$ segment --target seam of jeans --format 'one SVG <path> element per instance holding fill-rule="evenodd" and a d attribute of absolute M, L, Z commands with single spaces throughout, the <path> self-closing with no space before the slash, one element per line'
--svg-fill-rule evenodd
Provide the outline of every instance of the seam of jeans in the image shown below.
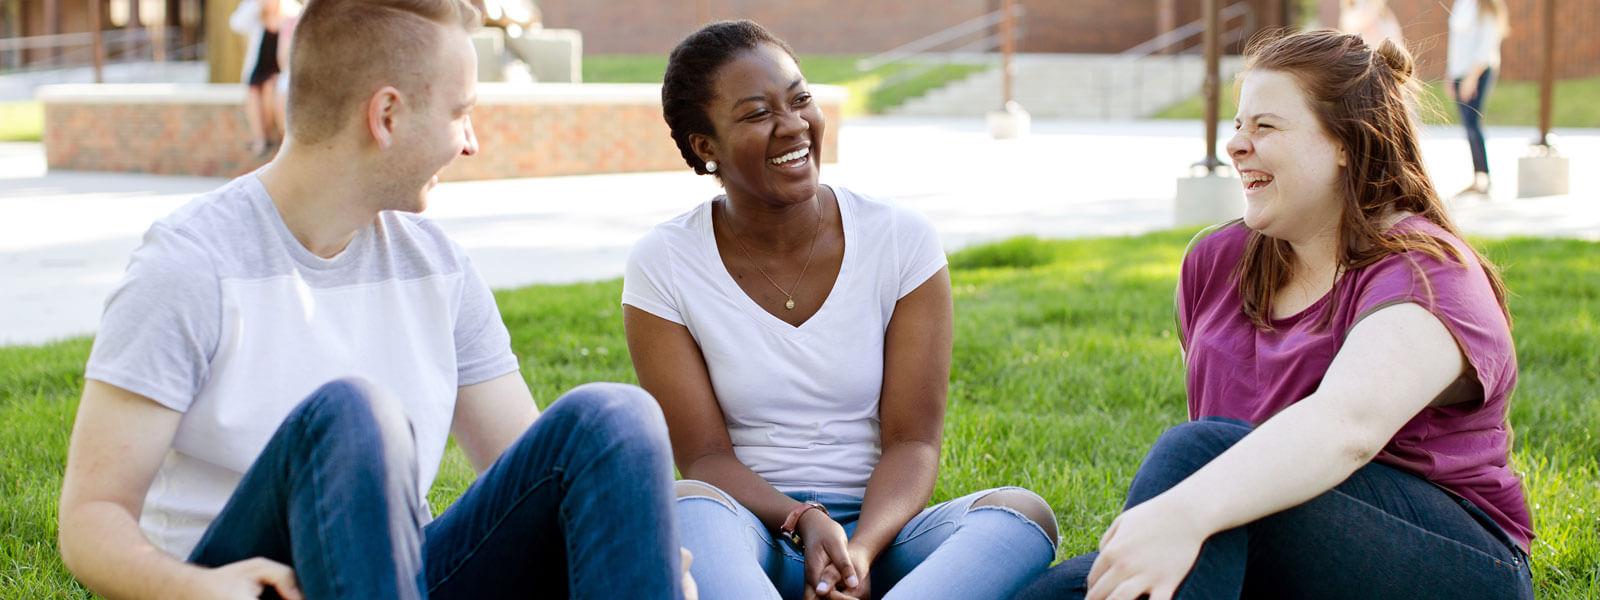
<path fill-rule="evenodd" d="M 1378 513 L 1384 517 L 1398 522 L 1404 526 L 1421 532 L 1430 537 L 1445 541 L 1491 561 L 1495 566 L 1505 568 L 1507 573 L 1515 574 L 1520 567 L 1470 545 L 1435 532 L 1401 518 L 1345 492 L 1333 488 L 1331 492 L 1364 506 Z M 1511 548 L 1507 548 L 1507 552 L 1511 552 Z M 1472 521 L 1477 524 L 1476 518 Z"/>
<path fill-rule="evenodd" d="M 316 540 L 324 564 L 330 567 L 335 564 L 330 548 L 327 543 L 328 536 L 322 534 L 326 529 L 327 525 L 323 508 L 320 504 L 324 500 L 317 473 L 313 471 L 312 476 L 307 478 L 313 497 L 317 499 L 318 506 L 312 511 L 316 516 L 318 534 Z M 338 574 L 340 569 L 330 568 L 327 576 L 335 597 L 344 597 L 340 590 L 342 586 Z M 308 431 L 310 418 L 301 418 L 296 424 L 300 436 L 309 438 L 313 435 Z M 303 464 L 308 468 L 321 462 L 307 459 Z M 292 539 L 290 545 L 292 553 L 293 544 Z"/>
<path fill-rule="evenodd" d="M 455 576 L 461 569 L 483 546 L 512 513 L 530 496 L 544 485 L 553 479 L 558 479 L 557 475 L 564 472 L 558 468 L 552 468 L 553 473 L 536 481 L 526 489 L 505 509 L 499 517 L 464 555 L 436 582 L 428 586 L 428 594 L 432 593 Z"/>
<path fill-rule="evenodd" d="M 685 500 L 708 500 L 716 504 L 729 512 L 742 517 L 732 506 L 730 506 L 722 499 L 710 496 L 697 494 L 691 495 L 679 496 L 675 498 L 674 503 L 681 502 Z"/>
<path fill-rule="evenodd" d="M 959 528 L 958 519 L 946 519 L 924 528 L 903 539 L 895 539 L 887 548 L 894 548 L 914 541 L 927 534 L 938 530 L 943 527 L 950 526 Z"/>

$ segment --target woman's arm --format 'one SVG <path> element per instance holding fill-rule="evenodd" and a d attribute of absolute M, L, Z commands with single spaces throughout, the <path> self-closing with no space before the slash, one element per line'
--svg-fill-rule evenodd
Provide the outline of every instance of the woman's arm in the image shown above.
<path fill-rule="evenodd" d="M 880 406 L 882 456 L 867 485 L 862 511 L 850 547 L 852 562 L 862 572 L 893 540 L 906 523 L 926 506 L 936 482 L 951 361 L 953 333 L 953 309 L 948 269 L 944 267 L 897 303 L 885 336 L 884 372 Z"/>
<path fill-rule="evenodd" d="M 700 350 L 686 328 L 626 304 L 623 309 L 626 337 L 634 366 L 642 387 L 660 403 L 666 418 L 676 466 L 685 478 L 705 481 L 727 492 L 755 514 L 772 530 L 778 529 L 796 501 L 781 493 L 737 459 Z"/>
<path fill-rule="evenodd" d="M 770 531 L 780 529 L 788 514 L 800 503 L 780 492 L 737 459 L 700 350 L 687 328 L 629 305 L 623 308 L 627 345 L 641 386 L 657 400 L 665 415 L 676 466 L 685 478 L 703 481 L 720 488 L 757 516 Z M 845 580 L 856 574 L 849 562 L 842 527 L 816 510 L 806 512 L 799 528 L 806 542 L 808 586 L 818 581 L 825 563 L 812 559 L 825 558 Z M 824 554 L 819 557 L 812 549 L 818 544 Z"/>
<path fill-rule="evenodd" d="M 1206 537 L 1291 508 L 1333 488 L 1371 460 L 1403 425 L 1425 408 L 1462 373 L 1466 363 L 1453 337 L 1438 318 L 1413 302 L 1380 309 L 1353 327 L 1316 392 L 1272 417 L 1249 435 L 1178 485 L 1117 517 L 1100 542 L 1101 554 L 1090 573 L 1090 599 L 1134 597 L 1147 592 L 1153 600 L 1170 599 L 1192 565 Z"/>

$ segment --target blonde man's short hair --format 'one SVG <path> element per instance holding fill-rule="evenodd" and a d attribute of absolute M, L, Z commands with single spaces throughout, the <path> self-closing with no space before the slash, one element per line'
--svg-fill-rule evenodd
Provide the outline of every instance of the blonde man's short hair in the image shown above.
<path fill-rule="evenodd" d="M 293 31 L 290 55 L 290 87 L 287 105 L 289 132 L 301 143 L 319 143 L 336 135 L 358 114 L 363 103 L 383 86 L 392 86 L 424 103 L 427 99 L 421 93 L 432 74 L 428 71 L 438 53 L 441 26 L 470 32 L 481 26 L 481 14 L 464 0 L 310 0 Z"/>

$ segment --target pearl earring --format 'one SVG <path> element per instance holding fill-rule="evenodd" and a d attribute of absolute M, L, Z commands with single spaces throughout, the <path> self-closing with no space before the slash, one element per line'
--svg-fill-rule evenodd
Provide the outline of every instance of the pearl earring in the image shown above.
<path fill-rule="evenodd" d="M 705 169 L 707 172 L 714 173 L 717 171 L 718 165 L 717 161 L 712 160 L 705 163 Z"/>

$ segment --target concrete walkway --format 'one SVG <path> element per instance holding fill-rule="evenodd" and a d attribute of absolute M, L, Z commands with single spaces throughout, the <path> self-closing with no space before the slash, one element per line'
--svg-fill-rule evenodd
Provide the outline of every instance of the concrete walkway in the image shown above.
<path fill-rule="evenodd" d="M 976 119 L 875 118 L 848 121 L 841 131 L 841 163 L 825 167 L 823 179 L 871 195 L 892 198 L 925 212 L 935 223 L 948 250 L 1010 236 L 1076 237 L 1133 234 L 1170 227 L 1175 182 L 1201 154 L 1201 124 L 1169 121 L 1107 122 L 1040 121 L 1028 139 L 993 141 Z M 46 172 L 39 145 L 0 143 L 0 344 L 32 344 L 94 331 L 102 305 L 148 224 L 223 180 L 114 174 Z M 433 193 L 428 214 L 468 250 L 492 287 L 607 279 L 619 276 L 631 243 L 652 226 L 707 199 L 719 191 L 712 179 L 681 172 L 467 182 L 441 185 Z M 1530 128 L 1490 129 L 1490 164 L 1497 177 L 1493 198 L 1454 207 L 1456 218 L 1468 232 L 1481 235 L 1533 235 L 1600 239 L 1600 171 L 1592 167 L 1600 153 L 1600 130 L 1564 131 L 1561 149 L 1574 158 L 1571 196 L 1515 201 L 1516 164 L 1534 133 Z M 1454 128 L 1429 129 L 1423 149 L 1441 189 L 1453 191 L 1465 185 L 1471 168 L 1463 135 Z"/>

